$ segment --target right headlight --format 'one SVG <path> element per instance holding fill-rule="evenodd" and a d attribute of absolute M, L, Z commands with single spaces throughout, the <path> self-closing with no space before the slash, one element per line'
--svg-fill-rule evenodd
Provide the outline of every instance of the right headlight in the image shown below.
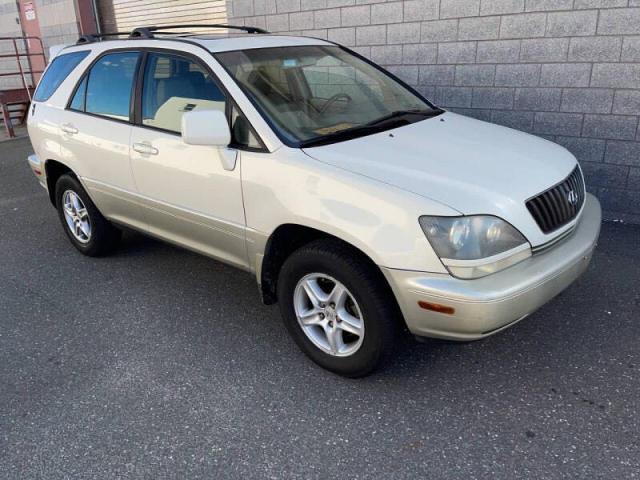
<path fill-rule="evenodd" d="M 420 224 L 428 240 L 445 266 L 453 276 L 466 279 L 477 278 L 502 270 L 531 256 L 531 249 L 529 244 L 522 234 L 507 222 L 497 217 L 482 215 L 455 217 L 437 217 L 423 216 L 419 218 Z"/>

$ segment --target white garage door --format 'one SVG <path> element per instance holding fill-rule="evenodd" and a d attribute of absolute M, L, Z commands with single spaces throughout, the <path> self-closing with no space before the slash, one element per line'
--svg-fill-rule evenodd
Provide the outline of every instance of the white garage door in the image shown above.
<path fill-rule="evenodd" d="M 128 32 L 137 27 L 155 25 L 188 24 L 226 23 L 227 19 L 225 0 L 104 0 L 97 2 L 102 32 L 113 32 L 117 31 Z"/>

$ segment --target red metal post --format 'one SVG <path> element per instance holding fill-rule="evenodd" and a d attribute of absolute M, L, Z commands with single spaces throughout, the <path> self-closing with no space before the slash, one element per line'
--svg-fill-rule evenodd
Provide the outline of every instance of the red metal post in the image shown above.
<path fill-rule="evenodd" d="M 13 138 L 16 136 L 15 135 L 12 123 L 10 116 L 10 113 L 6 104 L 2 103 L 0 103 L 0 110 L 2 110 L 2 114 L 4 123 L 5 123 L 5 128 L 8 134 L 9 138 Z"/>
<path fill-rule="evenodd" d="M 25 78 L 24 70 L 23 70 L 17 45 L 16 39 L 12 38 L 14 49 L 16 55 L 16 59 L 21 80 L 22 80 L 22 84 L 29 98 L 29 101 L 31 101 L 31 94 L 29 90 L 28 85 Z"/>

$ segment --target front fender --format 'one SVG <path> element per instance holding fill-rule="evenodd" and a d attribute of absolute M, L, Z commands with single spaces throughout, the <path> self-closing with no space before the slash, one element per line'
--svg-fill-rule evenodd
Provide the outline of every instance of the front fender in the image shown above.
<path fill-rule="evenodd" d="M 420 215 L 460 215 L 457 211 L 437 202 L 370 178 L 316 161 L 299 150 L 284 147 L 273 153 L 242 152 L 241 164 L 244 200 L 248 232 L 248 253 L 254 269 L 258 268 L 268 238 L 277 227 L 283 224 L 303 225 L 337 237 L 359 249 L 381 267 L 447 273 L 428 242 L 418 222 Z"/>

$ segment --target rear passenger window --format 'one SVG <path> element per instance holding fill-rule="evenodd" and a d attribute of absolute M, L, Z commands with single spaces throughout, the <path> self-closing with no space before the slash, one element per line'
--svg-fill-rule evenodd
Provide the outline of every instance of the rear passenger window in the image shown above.
<path fill-rule="evenodd" d="M 71 110 L 84 111 L 85 107 L 85 101 L 87 81 L 87 77 L 85 76 L 80 84 L 77 88 L 70 106 Z"/>
<path fill-rule="evenodd" d="M 195 110 L 219 110 L 225 113 L 225 97 L 209 73 L 197 63 L 183 57 L 172 55 L 151 53 L 147 58 L 145 70 L 142 97 L 142 124 L 149 126 L 179 133 L 181 129 L 181 118 L 184 112 Z"/>
<path fill-rule="evenodd" d="M 40 102 L 48 100 L 67 77 L 75 68 L 89 53 L 89 51 L 79 51 L 60 55 L 54 58 L 51 64 L 46 71 L 39 83 L 36 91 L 33 100 Z"/>
<path fill-rule="evenodd" d="M 105 55 L 96 62 L 88 74 L 84 104 L 86 112 L 120 120 L 128 121 L 132 94 L 132 88 L 137 62 L 140 55 L 138 52 L 124 52 Z M 71 105 L 82 105 L 82 98 L 74 98 Z M 77 94 L 82 95 L 82 88 L 79 88 Z"/>

